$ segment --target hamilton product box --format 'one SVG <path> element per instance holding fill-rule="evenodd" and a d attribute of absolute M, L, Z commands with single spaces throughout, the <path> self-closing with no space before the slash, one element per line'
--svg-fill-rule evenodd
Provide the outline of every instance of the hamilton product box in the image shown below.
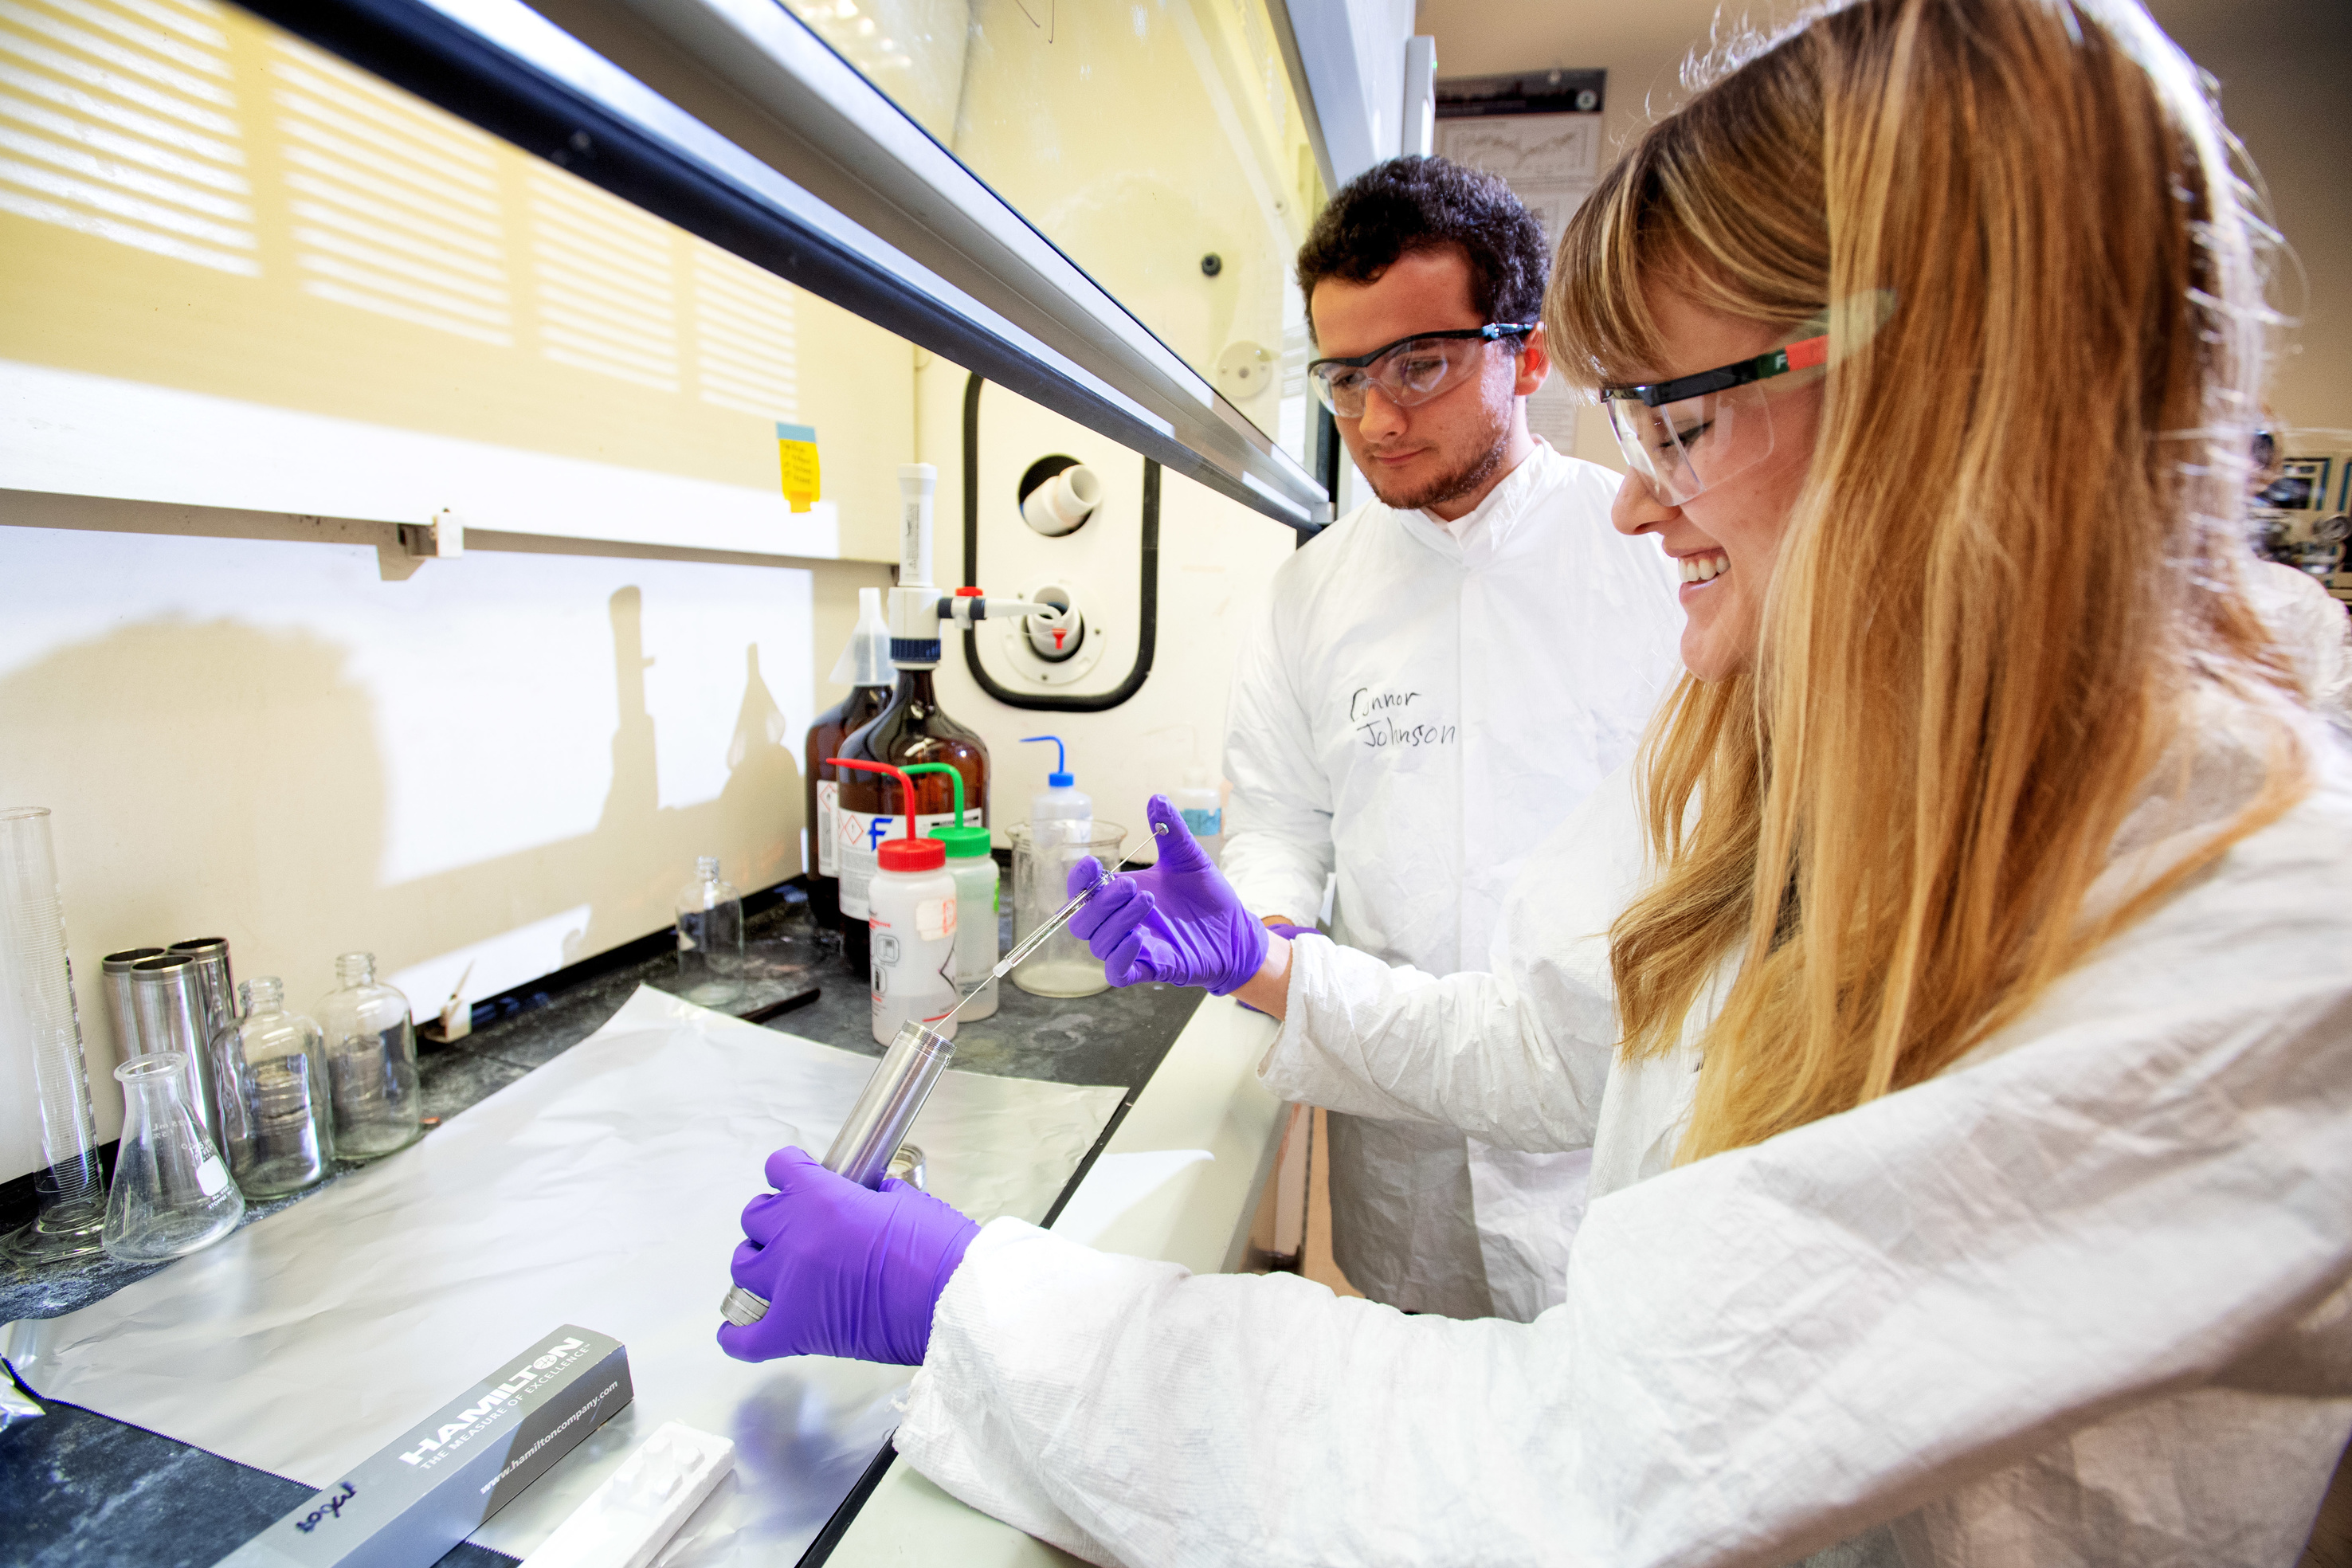
<path fill-rule="evenodd" d="M 436 1562 L 631 1401 L 633 1391 L 625 1346 L 609 1336 L 568 1324 L 551 1333 L 230 1554 L 216 1568 L 423 1568 Z"/>

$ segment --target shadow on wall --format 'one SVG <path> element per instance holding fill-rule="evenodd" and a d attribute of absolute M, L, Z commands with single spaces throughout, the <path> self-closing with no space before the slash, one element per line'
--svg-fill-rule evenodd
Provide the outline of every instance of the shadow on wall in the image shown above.
<path fill-rule="evenodd" d="M 797 870 L 801 783 L 785 716 L 761 675 L 756 644 L 747 648 L 743 700 L 728 752 L 729 777 L 719 798 L 679 808 L 660 806 L 653 717 L 646 705 L 640 590 L 629 586 L 610 596 L 619 720 L 611 742 L 612 785 L 593 831 L 405 882 L 379 885 L 386 837 L 386 764 L 371 698 L 346 671 L 344 649 L 307 631 L 272 631 L 228 621 L 150 621 L 61 649 L 0 679 L 0 731 L 13 753 L 10 793 L 37 792 L 56 811 L 76 945 L 83 953 L 218 931 L 246 955 L 239 973 L 282 973 L 301 1004 L 324 989 L 334 953 L 366 946 L 394 971 L 588 904 L 586 926 L 564 937 L 562 963 L 588 957 L 660 928 L 698 854 L 724 851 L 730 879 L 747 877 L 745 824 L 757 824 L 748 873 L 765 883 Z M 588 758 L 468 756 L 448 765 L 483 771 L 578 766 Z M 85 1035 L 103 1029 L 93 986 L 82 984 Z M 439 998 L 411 998 L 422 1013 Z"/>
<path fill-rule="evenodd" d="M 628 906 L 668 910 L 670 899 L 689 880 L 695 857 L 720 845 L 725 824 L 772 812 L 781 837 L 797 819 L 802 781 L 797 760 L 784 742 L 789 722 L 761 676 L 758 645 L 747 645 L 744 693 L 728 751 L 729 779 L 717 800 L 681 809 L 659 806 L 655 721 L 646 704 L 645 671 L 655 661 L 643 651 L 641 594 L 628 586 L 611 595 L 618 719 L 611 746 L 612 783 L 595 830 L 586 837 L 544 847 L 531 854 L 584 857 L 584 864 L 563 863 L 563 886 L 596 887 L 599 867 L 605 881 L 625 877 L 634 891 Z M 586 930 L 565 939 L 564 962 L 578 962 L 659 928 L 660 921 L 615 921 L 607 913 L 614 899 L 596 900 Z M 491 936 L 570 905 L 559 897 L 548 907 L 481 934 Z M 784 877 L 796 869 L 797 843 L 786 847 Z M 444 952 L 481 938 L 471 936 L 444 942 Z M 742 875 L 730 856 L 726 871 L 734 879 Z"/>

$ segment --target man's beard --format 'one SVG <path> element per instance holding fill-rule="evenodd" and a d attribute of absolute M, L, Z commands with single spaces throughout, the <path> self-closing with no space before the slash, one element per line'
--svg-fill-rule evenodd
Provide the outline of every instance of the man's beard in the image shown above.
<path fill-rule="evenodd" d="M 1410 490 L 1391 491 L 1370 474 L 1365 475 L 1376 497 L 1385 505 L 1399 510 L 1426 510 L 1475 493 L 1490 480 L 1502 466 L 1508 446 L 1508 433 L 1500 433 L 1487 449 L 1466 460 L 1454 471 L 1433 477 Z"/>

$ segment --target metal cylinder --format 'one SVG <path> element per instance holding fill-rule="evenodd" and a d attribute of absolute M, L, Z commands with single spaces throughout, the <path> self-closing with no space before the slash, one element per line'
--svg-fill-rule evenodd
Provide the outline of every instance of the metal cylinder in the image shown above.
<path fill-rule="evenodd" d="M 139 1043 L 131 972 L 133 965 L 142 960 L 163 955 L 165 950 L 156 947 L 140 947 L 106 954 L 102 960 L 103 983 L 110 1022 L 115 1036 L 118 1058 L 125 1061 L 146 1053 Z"/>
<path fill-rule="evenodd" d="M 236 1022 L 240 1016 L 231 969 L 226 938 L 205 937 L 174 942 L 169 952 L 192 955 L 198 961 L 197 980 L 202 1005 L 205 1038 L 208 1044 L 216 1039 L 222 1029 Z"/>
<path fill-rule="evenodd" d="M 904 1025 L 864 1088 L 821 1164 L 868 1188 L 880 1188 L 903 1140 L 954 1054 L 953 1041 L 912 1019 Z M 730 1323 L 747 1327 L 765 1316 L 770 1303 L 756 1293 L 735 1285 L 722 1300 L 722 1316 Z"/>
<path fill-rule="evenodd" d="M 953 1041 L 912 1019 L 903 1026 L 859 1097 L 822 1163 L 825 1167 L 866 1187 L 878 1189 L 888 1171 L 889 1163 L 953 1055 Z"/>
<path fill-rule="evenodd" d="M 161 956 L 139 960 L 131 966 L 134 1013 L 141 1056 L 170 1052 L 184 1055 L 188 1060 L 188 1104 L 216 1147 L 221 1147 L 223 1131 L 212 1047 L 199 973 L 201 961 L 194 954 L 169 951 Z"/>

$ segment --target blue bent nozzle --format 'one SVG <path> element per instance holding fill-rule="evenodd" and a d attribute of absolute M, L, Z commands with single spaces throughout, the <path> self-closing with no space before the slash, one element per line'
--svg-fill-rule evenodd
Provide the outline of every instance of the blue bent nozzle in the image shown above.
<path fill-rule="evenodd" d="M 1048 774 L 1048 787 L 1053 788 L 1064 788 L 1075 786 L 1075 776 L 1066 770 L 1066 756 L 1064 742 L 1057 735 L 1039 735 L 1023 738 L 1022 743 L 1050 742 L 1056 746 L 1056 767 Z"/>

